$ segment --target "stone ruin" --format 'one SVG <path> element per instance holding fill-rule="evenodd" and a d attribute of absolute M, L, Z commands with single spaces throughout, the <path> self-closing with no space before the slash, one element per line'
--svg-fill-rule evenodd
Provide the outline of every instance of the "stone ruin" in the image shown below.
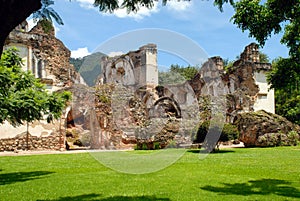
<path fill-rule="evenodd" d="M 246 47 L 239 60 L 235 61 L 231 68 L 225 70 L 222 58 L 218 57 L 212 57 L 203 65 L 199 72 L 193 79 L 180 84 L 160 86 L 158 82 L 157 51 L 155 44 L 148 44 L 136 50 L 120 56 L 101 58 L 102 73 L 98 78 L 96 87 L 95 110 L 94 119 L 98 125 L 97 131 L 93 131 L 92 138 L 99 140 L 90 147 L 97 148 L 118 148 L 131 147 L 136 144 L 137 148 L 153 149 L 157 147 L 163 148 L 171 144 L 177 147 L 184 147 L 191 143 L 195 130 L 195 126 L 205 119 L 200 119 L 199 112 L 201 113 L 200 100 L 209 96 L 209 102 L 210 112 L 225 112 L 226 122 L 232 122 L 238 114 L 263 109 L 274 114 L 274 91 L 269 89 L 266 79 L 266 74 L 271 68 L 270 63 L 261 63 L 259 59 L 258 45 L 253 43 Z M 224 97 L 225 101 L 219 105 L 220 97 Z M 214 110 L 212 105 L 218 105 Z M 214 104 L 212 99 L 217 100 Z"/>
<path fill-rule="evenodd" d="M 177 140 L 177 146 L 184 144 L 191 143 L 191 137 L 183 133 L 186 132 L 198 122 L 198 118 L 190 118 L 198 110 L 197 101 L 192 89 L 187 82 L 180 85 L 172 86 L 158 86 L 157 52 L 156 45 L 152 44 L 148 44 L 136 51 L 132 51 L 126 54 L 112 58 L 106 57 L 102 58 L 102 73 L 99 77 L 95 89 L 91 94 L 95 93 L 95 108 L 83 115 L 83 112 L 73 109 L 73 113 L 78 113 L 80 117 L 90 122 L 91 116 L 95 116 L 96 125 L 89 123 L 90 127 L 84 129 L 94 130 L 91 134 L 92 139 L 101 139 L 96 142 L 92 140 L 91 148 L 117 148 L 132 147 L 135 143 L 139 149 L 146 145 L 148 150 L 156 147 L 163 148 L 169 145 L 172 140 Z M 76 108 L 80 108 L 85 106 L 87 101 L 82 101 L 80 92 Z M 73 119 L 79 119 L 78 115 L 73 115 Z M 89 100 L 93 103 L 93 98 Z"/>
<path fill-rule="evenodd" d="M 250 45 L 246 46 L 244 51 L 241 54 L 239 59 L 233 63 L 233 66 L 228 69 L 224 69 L 224 64 L 222 58 L 218 57 L 211 57 L 202 67 L 197 75 L 192 80 L 188 81 L 193 88 L 198 98 L 203 97 L 208 95 L 213 96 L 217 96 L 226 95 L 226 121 L 232 123 L 237 114 L 242 113 L 263 110 L 271 113 L 275 113 L 275 105 L 274 90 L 269 88 L 266 78 L 266 74 L 270 71 L 272 67 L 270 63 L 261 63 L 259 57 L 259 52 L 258 45 L 252 42 Z"/>
<path fill-rule="evenodd" d="M 47 85 L 47 89 L 51 91 L 55 91 L 71 85 L 75 83 L 80 83 L 85 84 L 79 73 L 75 71 L 74 67 L 69 61 L 71 53 L 69 49 L 58 39 L 55 36 L 55 31 L 53 25 L 49 22 L 44 20 L 39 22 L 30 30 L 28 30 L 28 23 L 25 21 L 14 29 L 9 35 L 5 42 L 4 49 L 15 47 L 19 50 L 19 54 L 23 61 L 23 70 L 30 71 L 38 78 Z"/>
<path fill-rule="evenodd" d="M 155 44 L 149 44 L 141 47 L 135 51 L 131 51 L 120 56 L 110 57 L 103 57 L 101 62 L 102 72 L 98 78 L 95 88 L 86 87 L 82 79 L 69 62 L 70 52 L 54 35 L 53 26 L 46 34 L 41 22 L 30 31 L 26 30 L 27 23 L 23 23 L 12 32 L 6 42 L 6 46 L 16 46 L 21 50 L 20 54 L 25 62 L 24 70 L 30 70 L 47 85 L 48 89 L 52 91 L 59 90 L 70 90 L 73 94 L 73 103 L 66 109 L 64 117 L 49 129 L 45 124 L 41 123 L 30 128 L 30 136 L 31 148 L 42 149 L 55 149 L 67 147 L 87 147 L 93 149 L 120 149 L 136 147 L 140 149 L 146 148 L 148 149 L 163 148 L 167 146 L 184 147 L 192 143 L 195 132 L 195 126 L 210 116 L 201 116 L 204 100 L 208 99 L 209 113 L 224 112 L 212 102 L 223 97 L 227 100 L 223 104 L 227 122 L 233 122 L 238 114 L 264 109 L 269 112 L 274 113 L 274 91 L 269 89 L 266 79 L 266 74 L 271 68 L 270 63 L 261 63 L 259 59 L 258 45 L 253 43 L 247 46 L 239 58 L 230 69 L 224 69 L 223 59 L 219 57 L 212 57 L 205 63 L 193 79 L 180 84 L 160 86 L 158 82 L 157 53 L 157 48 Z M 10 142 L 0 140 L 0 150 L 14 150 L 22 145 L 14 145 L 15 141 L 23 142 L 17 138 L 11 138 L 15 136 L 9 136 Z M 49 137 L 57 140 L 49 144 L 47 139 L 34 139 L 38 137 Z M 0 132 L 9 133 L 7 127 Z"/>

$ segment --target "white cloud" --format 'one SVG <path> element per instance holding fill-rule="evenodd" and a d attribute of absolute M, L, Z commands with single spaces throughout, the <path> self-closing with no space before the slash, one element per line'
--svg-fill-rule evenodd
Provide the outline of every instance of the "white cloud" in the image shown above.
<path fill-rule="evenodd" d="M 134 18 L 136 20 L 140 20 L 144 18 L 145 17 L 151 16 L 152 13 L 157 13 L 159 11 L 158 4 L 159 3 L 155 2 L 153 8 L 149 9 L 145 7 L 140 7 L 140 9 L 135 13 L 132 12 L 128 13 L 126 9 L 119 9 L 117 10 L 112 14 L 120 18 L 127 18 L 125 17 Z"/>
<path fill-rule="evenodd" d="M 79 4 L 79 5 L 84 8 L 88 9 L 92 9 L 96 8 L 93 6 L 94 0 L 75 0 L 80 3 Z"/>
<path fill-rule="evenodd" d="M 109 16 L 115 16 L 121 18 L 132 18 L 136 20 L 140 20 L 144 18 L 145 17 L 149 16 L 153 13 L 155 13 L 159 11 L 158 6 L 158 2 L 154 2 L 154 5 L 152 9 L 149 9 L 145 7 L 140 7 L 140 9 L 135 13 L 132 12 L 130 13 L 127 12 L 126 8 L 122 9 L 115 10 L 113 13 L 101 13 L 102 15 Z M 86 9 L 93 9 L 99 12 L 98 9 L 93 6 L 94 0 L 77 0 L 80 6 Z M 122 2 L 123 1 L 119 1 L 120 6 Z"/>
<path fill-rule="evenodd" d="M 38 23 L 34 22 L 33 18 L 32 17 L 31 19 L 27 20 L 28 26 L 28 30 L 30 30 Z"/>
<path fill-rule="evenodd" d="M 72 50 L 71 53 L 71 57 L 74 58 L 81 58 L 85 56 L 92 54 L 89 52 L 87 47 L 83 47 L 85 48 L 79 48 L 76 50 Z"/>
<path fill-rule="evenodd" d="M 166 6 L 167 6 L 168 9 L 176 12 L 180 12 L 188 10 L 192 5 L 192 1 L 168 1 Z"/>
<path fill-rule="evenodd" d="M 119 51 L 117 52 L 111 52 L 107 55 L 110 57 L 119 56 L 125 54 L 123 52 Z"/>
<path fill-rule="evenodd" d="M 28 27 L 29 32 L 35 25 L 36 27 L 37 22 L 34 21 L 33 18 L 29 18 L 31 19 L 27 19 Z M 60 28 L 56 26 L 55 26 L 54 22 L 53 25 L 55 30 L 55 34 L 58 34 L 56 33 L 60 31 Z"/>

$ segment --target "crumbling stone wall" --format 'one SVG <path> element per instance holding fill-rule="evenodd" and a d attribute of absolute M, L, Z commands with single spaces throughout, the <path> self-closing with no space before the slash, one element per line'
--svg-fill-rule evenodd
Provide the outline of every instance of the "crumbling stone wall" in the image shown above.
<path fill-rule="evenodd" d="M 270 104 L 274 103 L 274 90 L 267 90 L 260 88 L 259 84 L 255 78 L 255 74 L 260 72 L 263 77 L 271 68 L 271 64 L 267 63 L 260 63 L 259 56 L 258 45 L 252 42 L 250 45 L 246 46 L 244 51 L 241 53 L 240 58 L 235 62 L 231 68 L 225 70 L 222 58 L 218 57 L 212 57 L 204 64 L 197 75 L 191 80 L 189 82 L 198 98 L 209 95 L 214 96 L 226 96 L 227 106 L 227 121 L 232 122 L 235 116 L 240 113 L 255 111 L 255 105 L 259 108 L 265 108 L 271 110 L 268 112 L 275 112 L 274 107 L 269 107 L 266 105 L 261 105 L 257 106 L 258 102 L 258 98 L 262 90 L 265 90 L 263 94 L 270 96 Z"/>
<path fill-rule="evenodd" d="M 79 73 L 75 71 L 74 66 L 69 63 L 70 55 L 70 51 L 60 40 L 55 37 L 55 33 L 54 28 L 51 23 L 44 20 L 39 22 L 36 26 L 29 31 L 27 30 L 25 25 L 17 27 L 16 29 L 11 32 L 5 42 L 5 48 L 12 46 L 21 47 L 27 47 L 27 62 L 25 65 L 27 68 L 27 70 L 31 70 L 33 74 L 34 74 L 50 87 L 53 87 L 53 90 L 59 89 L 65 87 L 70 86 L 74 83 L 84 83 L 83 79 L 81 78 Z"/>
<path fill-rule="evenodd" d="M 102 83 L 108 83 L 121 84 L 128 87 L 140 88 L 141 87 L 151 87 L 153 88 L 158 85 L 158 80 L 157 57 L 157 49 L 155 44 L 148 44 L 137 49 L 139 50 L 129 52 L 123 55 L 112 57 L 102 57 L 102 61 L 101 63 L 102 69 L 102 73 L 99 77 L 97 82 L 101 84 Z"/>
<path fill-rule="evenodd" d="M 64 149 L 64 139 L 63 135 L 56 134 L 54 133 L 51 135 L 43 137 L 33 136 L 29 134 L 27 139 L 26 131 L 25 133 L 24 133 L 13 138 L 5 138 L 0 140 L 0 152 L 7 151 L 15 151 L 15 152 L 23 150 L 59 150 Z"/>
<path fill-rule="evenodd" d="M 138 144 L 138 148 L 146 145 L 149 149 L 153 149 L 155 144 L 162 148 L 168 145 L 168 143 L 176 138 L 183 143 L 187 143 L 190 139 L 185 138 L 184 134 L 191 126 L 196 124 L 197 118 L 191 118 L 197 110 L 197 100 L 193 90 L 188 82 L 176 85 L 172 85 L 158 86 L 158 80 L 156 54 L 157 54 L 156 45 L 148 44 L 135 51 L 129 52 L 120 56 L 116 56 L 111 58 L 107 57 L 103 58 L 101 65 L 102 67 L 102 75 L 98 78 L 97 87 L 103 87 L 108 84 L 114 84 L 114 88 L 112 96 L 111 108 L 114 118 L 109 120 L 113 122 L 110 124 L 122 133 L 122 142 L 124 144 L 133 142 Z M 97 111 L 97 116 L 102 118 L 106 115 Z"/>

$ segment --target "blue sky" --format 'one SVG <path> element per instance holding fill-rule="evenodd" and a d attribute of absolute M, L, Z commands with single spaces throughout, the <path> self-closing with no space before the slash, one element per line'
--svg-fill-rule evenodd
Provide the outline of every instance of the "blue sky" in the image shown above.
<path fill-rule="evenodd" d="M 249 38 L 247 32 L 243 32 L 229 21 L 234 12 L 230 6 L 224 5 L 224 12 L 220 12 L 213 4 L 213 0 L 193 0 L 190 2 L 183 2 L 171 1 L 165 6 L 161 6 L 160 2 L 156 4 L 154 8 L 150 10 L 144 8 L 136 14 L 127 15 L 126 10 L 120 10 L 112 14 L 102 13 L 92 6 L 93 0 L 56 0 L 53 7 L 59 14 L 64 22 L 63 26 L 56 25 L 56 36 L 71 50 L 74 57 L 80 57 L 99 49 L 104 43 L 124 34 L 138 30 L 149 29 L 160 29 L 170 31 L 183 36 L 194 42 L 206 52 L 208 57 L 215 56 L 220 56 L 225 59 L 233 60 L 243 51 L 244 47 L 250 43 L 256 41 L 252 38 Z M 285 57 L 289 54 L 286 47 L 280 44 L 281 35 L 276 35 L 267 41 L 262 51 L 268 55 L 272 60 L 279 56 Z M 184 63 L 181 58 L 175 57 L 172 54 L 168 56 L 164 53 L 160 62 L 161 65 L 167 65 L 170 63 Z M 133 41 L 128 41 L 124 39 L 122 44 L 132 44 L 127 47 L 132 49 L 132 45 L 135 45 Z M 121 50 L 116 49 L 115 52 L 126 52 L 126 48 Z M 177 44 L 179 49 L 185 41 Z M 147 42 L 147 33 L 143 38 Z M 150 40 L 149 43 L 154 42 Z"/>

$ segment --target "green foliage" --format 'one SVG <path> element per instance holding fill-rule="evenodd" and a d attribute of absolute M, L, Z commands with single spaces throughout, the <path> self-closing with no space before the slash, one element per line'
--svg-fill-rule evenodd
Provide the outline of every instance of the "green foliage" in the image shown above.
<path fill-rule="evenodd" d="M 290 131 L 290 132 L 286 134 L 280 133 L 268 133 L 258 137 L 257 141 L 260 145 L 261 146 L 269 147 L 280 146 L 294 146 L 298 145 L 299 141 L 299 134 L 295 131 Z"/>
<path fill-rule="evenodd" d="M 224 142 L 232 140 L 238 139 L 239 135 L 239 133 L 238 129 L 235 125 L 227 123 L 225 124 L 224 124 L 220 139 L 220 141 Z"/>
<path fill-rule="evenodd" d="M 183 83 L 187 80 L 190 80 L 195 77 L 195 76 L 198 72 L 198 67 L 190 66 L 184 67 L 177 64 L 172 64 L 167 72 L 159 72 L 159 77 L 158 77 L 160 86 L 161 85 L 168 84 L 176 84 Z"/>
<path fill-rule="evenodd" d="M 109 104 L 111 103 L 111 99 L 112 91 L 114 87 L 112 85 L 106 84 L 104 85 L 100 85 L 96 88 L 96 92 L 95 94 L 97 98 L 98 101 L 102 103 Z"/>
<path fill-rule="evenodd" d="M 16 126 L 24 123 L 24 121 L 29 122 L 42 119 L 46 114 L 48 121 L 59 118 L 67 100 L 69 100 L 71 96 L 69 92 L 48 94 L 43 84 L 42 84 L 29 72 L 22 71 L 21 66 L 21 60 L 16 49 L 12 48 L 3 52 L 0 63 L 0 123 L 2 123 L 6 120 L 10 122 L 11 124 Z"/>
<path fill-rule="evenodd" d="M 281 32 L 284 26 L 284 35 L 281 41 L 281 43 L 285 44 L 290 50 L 290 54 L 291 58 L 300 58 L 300 39 L 299 34 L 300 20 L 299 16 L 300 12 L 300 4 L 299 0 L 269 0 L 265 1 L 257 0 L 243 0 L 237 1 L 234 5 L 235 13 L 232 18 L 234 23 L 243 31 L 248 30 L 250 36 L 255 38 L 261 45 L 264 45 L 266 40 L 273 34 L 277 34 Z"/>
<path fill-rule="evenodd" d="M 300 134 L 295 131 L 290 131 L 287 135 L 288 140 L 290 144 L 290 145 L 294 145 L 295 146 L 299 144 L 300 140 Z"/>
<path fill-rule="evenodd" d="M 132 12 L 136 12 L 142 7 L 144 7 L 150 9 L 154 6 L 154 2 L 156 2 L 159 0 L 124 0 L 120 5 L 118 0 L 95 0 L 94 2 L 94 6 L 100 8 L 98 9 L 102 12 L 112 12 L 118 9 L 122 8 L 126 8 L 128 13 Z M 168 1 L 169 0 L 162 0 L 162 5 L 166 5 Z M 182 0 L 185 1 L 191 1 L 189 0 Z M 177 0 L 179 1 L 181 0 Z"/>
<path fill-rule="evenodd" d="M 295 123 L 300 124 L 300 70 L 300 64 L 294 60 L 290 58 L 285 59 L 279 58 L 272 62 L 272 66 L 273 66 L 272 70 L 268 75 L 268 82 L 271 83 L 271 88 L 275 88 L 275 99 L 276 113 L 285 117 L 289 120 Z"/>
<path fill-rule="evenodd" d="M 231 3 L 229 4 L 234 5 L 234 0 L 215 0 L 214 3 L 214 5 L 218 7 L 220 11 L 223 11 L 223 4 L 227 3 Z"/>
<path fill-rule="evenodd" d="M 264 53 L 260 51 L 259 54 L 259 58 L 261 63 L 269 63 L 270 61 L 268 55 L 267 55 Z"/>
<path fill-rule="evenodd" d="M 159 71 L 158 76 L 158 80 L 160 85 L 165 85 L 180 84 L 185 82 L 186 81 L 180 74 L 168 71 L 167 72 L 163 72 Z"/>
<path fill-rule="evenodd" d="M 300 125 L 300 94 L 291 94 L 287 91 L 283 90 L 275 90 L 275 94 L 276 104 L 275 103 L 276 109 L 276 113 L 282 116 L 283 116 L 292 122 Z"/>
<path fill-rule="evenodd" d="M 221 132 L 221 135 L 218 141 L 220 142 L 224 142 L 232 140 L 237 139 L 239 135 L 239 132 L 236 126 L 228 123 L 225 123 Z M 207 120 L 200 124 L 196 137 L 196 138 L 194 141 L 194 143 L 203 143 L 209 130 L 209 129 L 213 129 L 219 132 L 220 132 L 220 128 L 216 126 L 211 128 L 210 127 L 211 122 Z"/>
<path fill-rule="evenodd" d="M 38 22 L 41 23 L 41 25 L 45 33 L 50 33 L 52 29 L 53 31 L 54 29 L 52 22 L 50 22 L 50 21 L 46 19 L 43 19 Z"/>
<path fill-rule="evenodd" d="M 158 142 L 154 142 L 154 150 L 161 149 L 160 143 Z"/>
<path fill-rule="evenodd" d="M 233 67 L 234 61 L 229 61 L 231 60 L 227 59 L 223 61 L 224 65 L 224 69 L 227 73 L 228 72 L 232 69 L 233 69 Z"/>
<path fill-rule="evenodd" d="M 271 88 L 288 90 L 287 91 L 291 94 L 295 92 L 295 93 L 299 91 L 300 83 L 300 64 L 296 61 L 290 58 L 278 58 L 272 62 L 272 70 L 268 75 L 268 82 L 271 83 Z"/>
<path fill-rule="evenodd" d="M 187 80 L 190 80 L 195 77 L 196 74 L 198 73 L 199 69 L 198 67 L 192 66 L 188 66 L 186 67 L 180 66 L 177 64 L 175 65 L 171 65 L 170 70 L 170 72 L 178 73 L 182 76 Z"/>

